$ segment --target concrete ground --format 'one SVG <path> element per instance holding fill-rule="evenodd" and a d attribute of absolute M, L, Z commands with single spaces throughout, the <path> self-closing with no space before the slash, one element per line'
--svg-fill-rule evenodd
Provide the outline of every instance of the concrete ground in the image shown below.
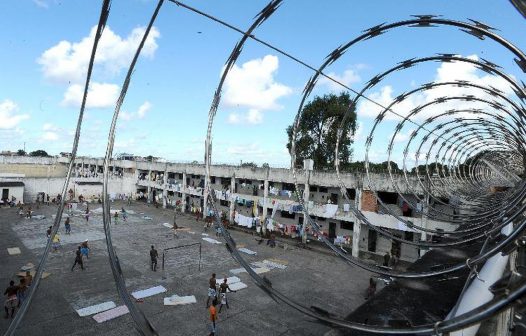
<path fill-rule="evenodd" d="M 208 335 L 208 312 L 205 308 L 208 279 L 214 271 L 219 278 L 235 275 L 228 271 L 240 267 L 232 258 L 223 244 L 212 244 L 202 240 L 203 222 L 196 222 L 194 218 L 178 215 L 177 224 L 192 231 L 179 231 L 179 238 L 175 238 L 171 230 L 161 224 L 173 222 L 173 210 L 157 209 L 142 203 L 134 203 L 130 206 L 115 201 L 111 208 L 117 210 L 123 206 L 131 212 L 125 224 L 120 217 L 117 225 L 111 225 L 113 241 L 130 292 L 160 285 L 167 288 L 168 292 L 146 298 L 139 306 L 161 335 Z M 87 223 L 80 211 L 72 213 L 72 234 L 67 236 L 62 223 L 60 230 L 63 245 L 58 252 L 51 252 L 45 270 L 52 274 L 42 281 L 29 310 L 16 334 L 24 335 L 138 335 L 129 314 L 99 324 L 91 317 L 80 317 L 74 310 L 111 300 L 118 305 L 123 304 L 118 297 L 109 265 L 99 205 L 91 204 L 92 215 Z M 286 269 L 274 269 L 265 274 L 276 288 L 295 300 L 307 306 L 316 306 L 339 316 L 345 316 L 364 302 L 364 296 L 370 273 L 349 266 L 334 256 L 292 247 L 271 249 L 264 244 L 258 245 L 253 236 L 246 233 L 231 231 L 233 237 L 240 245 L 257 252 L 256 256 L 246 255 L 246 260 L 253 262 L 271 258 L 276 259 L 287 265 Z M 229 295 L 230 309 L 221 311 L 218 321 L 219 335 L 322 335 L 330 329 L 280 303 L 276 303 L 254 284 L 246 272 L 237 275 L 249 287 Z M 11 279 L 18 281 L 16 274 L 21 266 L 29 262 L 37 264 L 46 242 L 46 231 L 57 209 L 54 205 L 34 208 L 34 215 L 46 215 L 45 220 L 19 218 L 16 208 L 0 208 L 0 283 L 6 288 Z M 198 268 L 199 251 L 197 246 L 174 250 L 166 254 L 166 269 L 155 272 L 150 270 L 149 253 L 150 245 L 155 245 L 161 256 L 163 248 L 202 242 L 201 272 Z M 89 259 L 85 261 L 86 270 L 70 270 L 74 260 L 76 247 L 85 239 L 89 240 L 91 251 Z M 198 303 L 181 306 L 163 306 L 163 298 L 174 294 L 183 295 L 195 295 Z M 0 318 L 0 333 L 5 332 L 11 320 Z M 8 255 L 8 247 L 19 247 L 22 254 Z M 210 237 L 222 241 L 210 230 Z"/>

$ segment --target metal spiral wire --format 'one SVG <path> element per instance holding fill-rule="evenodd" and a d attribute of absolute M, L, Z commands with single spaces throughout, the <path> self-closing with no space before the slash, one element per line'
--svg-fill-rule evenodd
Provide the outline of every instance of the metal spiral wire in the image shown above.
<path fill-rule="evenodd" d="M 444 54 L 404 60 L 387 70 L 371 78 L 359 92 L 324 74 L 327 67 L 336 62 L 352 48 L 357 48 L 364 42 L 402 27 L 421 28 L 444 27 L 459 30 L 481 40 L 490 39 L 510 52 L 520 70 L 526 73 L 526 57 L 522 51 L 495 33 L 493 28 L 474 20 L 463 22 L 444 19 L 431 15 L 420 15 L 408 20 L 375 26 L 331 52 L 319 69 L 255 36 L 253 32 L 276 12 L 283 0 L 273 0 L 261 10 L 248 30 L 244 31 L 179 1 L 169 0 L 178 6 L 208 18 L 242 34 L 227 60 L 209 110 L 205 147 L 205 201 L 214 214 L 214 225 L 222 231 L 228 250 L 264 292 L 277 302 L 281 302 L 318 321 L 348 329 L 383 334 L 401 334 L 426 335 L 452 331 L 481 321 L 509 307 L 526 294 L 526 280 L 515 273 L 516 281 L 512 282 L 506 293 L 475 309 L 459 316 L 432 324 L 400 328 L 381 327 L 352 322 L 331 314 L 322 314 L 295 301 L 273 288 L 270 280 L 257 274 L 238 252 L 235 242 L 220 220 L 215 204 L 215 194 L 210 186 L 210 176 L 213 122 L 220 104 L 222 87 L 248 40 L 256 41 L 314 71 L 314 75 L 306 83 L 294 122 L 291 153 L 291 173 L 294 179 L 299 203 L 303 206 L 305 221 L 328 247 L 349 265 L 393 278 L 423 278 L 443 275 L 468 267 L 472 273 L 489 258 L 499 253 L 507 253 L 524 244 L 526 193 L 524 178 L 526 166 L 525 120 L 526 86 L 497 65 L 485 59 L 475 60 L 453 54 Z M 421 272 L 400 272 L 371 265 L 342 251 L 323 235 L 319 224 L 309 216 L 308 209 L 299 189 L 299 171 L 296 166 L 296 137 L 303 108 L 320 77 L 325 77 L 353 93 L 354 98 L 340 126 L 335 153 L 335 167 L 342 195 L 351 205 L 351 211 L 359 222 L 391 240 L 424 249 L 462 246 L 475 242 L 483 242 L 479 254 L 471 256 L 461 263 Z M 394 217 L 414 232 L 436 234 L 446 238 L 441 242 L 413 241 L 400 238 L 370 221 L 360 208 L 353 207 L 342 177 L 342 168 L 338 159 L 344 125 L 364 99 L 382 109 L 375 120 L 366 141 L 365 167 L 367 188 L 374 191 L 374 183 L 369 162 L 369 153 L 378 141 L 385 140 L 385 127 L 392 127 L 387 144 L 387 168 L 393 190 L 417 213 L 428 218 L 449 222 L 455 228 L 451 230 L 438 230 L 418 225 L 394 212 L 373 192 L 383 213 Z M 463 80 L 426 83 L 400 94 L 389 105 L 384 106 L 369 97 L 369 92 L 391 75 L 430 62 L 459 62 L 468 64 L 507 83 L 514 96 L 510 97 L 497 88 Z M 111 238 L 108 190 L 108 175 L 118 115 L 126 94 L 138 56 L 162 5 L 160 0 L 129 68 L 112 119 L 104 165 L 103 192 L 103 220 L 111 268 L 119 294 L 129 309 L 138 331 L 144 335 L 156 335 L 156 331 L 141 311 L 134 306 L 126 289 L 124 278 Z M 109 14 L 109 1 L 105 0 L 93 46 L 83 99 L 69 167 L 52 233 L 56 234 L 61 219 L 67 187 L 76 155 L 81 123 L 97 44 Z M 401 115 L 394 110 L 407 99 L 423 92 L 430 92 L 442 87 L 467 88 L 475 93 L 437 97 Z M 29 306 L 36 290 L 50 247 L 49 241 L 37 269 L 35 283 L 6 335 L 13 335 Z M 417 170 L 412 175 L 407 171 L 412 153 L 417 167 L 423 160 L 425 174 Z M 398 150 L 402 150 L 402 170 L 395 170 L 391 162 Z M 406 128 L 415 126 L 405 143 L 396 141 Z M 473 106 L 460 108 L 447 108 L 450 102 L 462 102 Z M 387 123 L 390 115 L 399 117 L 398 123 Z M 501 234 L 502 229 L 511 226 L 512 230 L 506 235 Z M 446 211 L 439 206 L 449 205 L 454 212 Z M 502 192 L 490 192 L 494 187 L 501 187 Z M 512 2 L 522 10 L 522 1 Z M 404 186 L 399 186 L 401 173 Z M 381 126 L 383 135 L 376 134 Z M 454 200 L 453 204 L 442 199 Z"/>

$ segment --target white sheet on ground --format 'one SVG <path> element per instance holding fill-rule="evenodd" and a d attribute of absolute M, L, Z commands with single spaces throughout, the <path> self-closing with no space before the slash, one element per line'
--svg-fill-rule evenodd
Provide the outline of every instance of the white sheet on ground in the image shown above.
<path fill-rule="evenodd" d="M 251 255 L 256 255 L 257 253 L 257 252 L 250 250 L 246 248 L 238 248 L 238 251 Z"/>
<path fill-rule="evenodd" d="M 182 305 L 196 303 L 196 299 L 194 295 L 188 296 L 184 296 L 172 295 L 174 296 L 164 298 L 164 305 Z"/>
<path fill-rule="evenodd" d="M 236 291 L 247 288 L 248 287 L 245 283 L 241 282 L 238 282 L 230 285 L 229 286 L 232 291 Z"/>
<path fill-rule="evenodd" d="M 133 292 L 132 295 L 135 299 L 139 299 L 159 294 L 167 291 L 167 289 L 160 285 L 159 286 L 153 287 L 143 290 Z"/>
<path fill-rule="evenodd" d="M 231 284 L 236 283 L 241 281 L 241 279 L 235 276 L 232 276 L 227 278 L 227 284 Z M 216 279 L 217 286 L 224 282 L 224 278 L 220 278 L 222 279 Z"/>
<path fill-rule="evenodd" d="M 222 243 L 216 240 L 211 238 L 205 238 L 207 237 L 203 238 L 202 239 L 210 243 L 216 244 L 220 244 Z"/>
<path fill-rule="evenodd" d="M 79 316 L 83 317 L 99 313 L 116 307 L 116 304 L 112 301 L 107 301 L 109 302 L 105 302 L 98 304 L 79 309 L 76 310 Z"/>
<path fill-rule="evenodd" d="M 94 319 L 99 323 L 101 323 L 129 313 L 129 312 L 128 308 L 124 305 L 122 305 L 117 307 L 97 314 L 93 316 L 93 320 Z"/>

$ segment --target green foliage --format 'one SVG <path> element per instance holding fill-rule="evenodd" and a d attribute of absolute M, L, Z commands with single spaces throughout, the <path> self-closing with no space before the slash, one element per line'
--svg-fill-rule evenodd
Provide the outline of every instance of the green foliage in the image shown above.
<path fill-rule="evenodd" d="M 22 156 L 23 156 L 27 155 L 26 151 L 25 151 L 21 149 L 20 149 L 17 151 L 17 155 Z"/>
<path fill-rule="evenodd" d="M 243 162 L 245 163 L 241 163 L 241 167 L 244 167 L 257 168 L 257 164 L 253 162 Z"/>
<path fill-rule="evenodd" d="M 313 159 L 315 170 L 331 169 L 334 168 L 336 142 L 339 128 L 346 114 L 349 110 L 351 102 L 350 97 L 348 93 L 342 92 L 338 96 L 333 94 L 325 95 L 322 97 L 315 97 L 312 101 L 305 105 L 302 111 L 297 131 L 296 142 L 296 166 L 303 166 L 303 159 Z M 352 155 L 351 143 L 356 127 L 356 114 L 353 108 L 344 123 L 340 140 L 339 159 L 341 165 L 346 165 L 350 162 Z M 292 138 L 294 125 L 290 125 L 287 129 L 288 139 L 287 147 L 290 153 L 292 145 Z"/>
<path fill-rule="evenodd" d="M 49 157 L 48 153 L 46 151 L 42 150 L 38 150 L 30 152 L 29 156 L 40 157 Z"/>

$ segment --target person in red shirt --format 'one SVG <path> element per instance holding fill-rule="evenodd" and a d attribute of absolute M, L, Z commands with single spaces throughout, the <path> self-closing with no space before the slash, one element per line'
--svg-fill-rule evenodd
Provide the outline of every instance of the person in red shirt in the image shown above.
<path fill-rule="evenodd" d="M 217 314 L 216 307 L 215 307 L 217 304 L 217 299 L 213 299 L 212 303 L 209 308 L 210 317 L 211 323 L 212 321 L 211 327 L 211 331 L 209 335 L 210 336 L 214 336 L 216 332 L 216 326 Z"/>

